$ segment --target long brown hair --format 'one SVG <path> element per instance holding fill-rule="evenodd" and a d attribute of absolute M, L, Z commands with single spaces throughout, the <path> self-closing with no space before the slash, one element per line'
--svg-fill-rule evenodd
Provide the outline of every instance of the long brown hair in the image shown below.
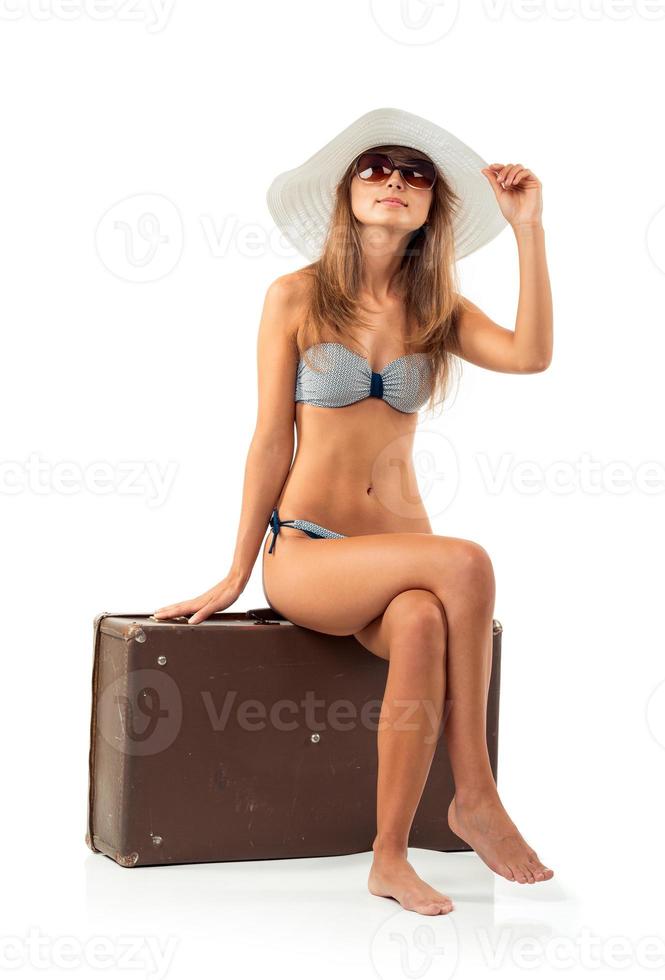
<path fill-rule="evenodd" d="M 460 307 L 454 251 L 453 218 L 461 200 L 438 168 L 427 222 L 414 232 L 407 245 L 393 287 L 403 298 L 410 335 L 404 340 L 408 348 L 416 345 L 429 354 L 432 371 L 432 392 L 425 408 L 431 409 L 442 402 L 448 391 L 453 362 L 459 363 L 449 349 L 455 338 Z M 377 328 L 362 317 L 363 306 L 358 299 L 362 267 L 362 248 L 358 222 L 351 208 L 351 184 L 355 171 L 355 157 L 338 183 L 329 227 L 320 258 L 302 270 L 312 275 L 305 314 L 296 333 L 296 341 L 300 355 L 324 338 L 344 342 L 350 340 L 359 324 L 372 330 Z M 416 154 L 426 156 L 421 151 L 394 145 L 375 147 L 389 153 L 397 164 Z"/>

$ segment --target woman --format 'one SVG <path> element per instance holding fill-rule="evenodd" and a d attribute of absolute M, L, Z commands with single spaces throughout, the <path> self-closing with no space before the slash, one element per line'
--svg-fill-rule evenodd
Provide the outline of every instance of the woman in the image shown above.
<path fill-rule="evenodd" d="M 421 879 L 406 858 L 409 832 L 436 746 L 431 727 L 442 720 L 444 698 L 451 707 L 445 730 L 456 790 L 447 815 L 451 827 L 496 873 L 521 884 L 547 880 L 553 875 L 523 838 L 500 802 L 486 744 L 486 710 L 491 658 L 495 584 L 491 559 L 479 543 L 434 533 L 418 491 L 411 453 L 420 408 L 445 393 L 453 355 L 500 372 L 529 373 L 547 368 L 552 352 L 552 306 L 545 255 L 540 181 L 522 164 L 484 164 L 473 151 L 431 122 L 394 108 L 367 113 L 299 168 L 278 177 L 270 189 L 271 211 L 287 237 L 308 255 L 322 254 L 305 268 L 278 278 L 267 290 L 258 337 L 259 415 L 246 466 L 242 512 L 233 562 L 226 578 L 202 596 L 157 610 L 157 618 L 187 615 L 194 624 L 234 603 L 250 577 L 269 515 L 270 531 L 263 545 L 263 587 L 270 605 L 295 624 L 326 633 L 355 636 L 371 653 L 390 661 L 378 735 L 377 830 L 368 885 L 372 894 L 395 898 L 405 908 L 431 915 L 450 912 L 453 901 Z M 454 260 L 487 242 L 508 222 L 514 229 L 519 254 L 520 294 L 514 333 L 496 324 L 456 291 Z M 417 706 L 406 727 L 397 724 L 405 699 Z M 294 418 L 299 438 L 293 463 Z M 330 195 L 320 192 L 326 179 Z"/>

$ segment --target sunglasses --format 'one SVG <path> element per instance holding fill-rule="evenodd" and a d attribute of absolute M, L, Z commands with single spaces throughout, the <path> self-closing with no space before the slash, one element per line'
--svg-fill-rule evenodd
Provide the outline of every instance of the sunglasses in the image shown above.
<path fill-rule="evenodd" d="M 398 166 L 387 154 L 367 152 L 360 155 L 357 159 L 355 165 L 355 173 L 361 179 L 369 183 L 382 183 L 397 169 L 405 183 L 412 188 L 427 190 L 433 188 L 437 175 L 435 166 L 428 160 L 416 158 Z"/>

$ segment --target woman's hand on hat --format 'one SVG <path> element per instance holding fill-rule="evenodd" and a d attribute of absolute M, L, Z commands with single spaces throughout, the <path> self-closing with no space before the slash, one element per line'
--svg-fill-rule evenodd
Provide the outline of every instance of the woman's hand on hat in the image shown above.
<path fill-rule="evenodd" d="M 540 224 L 542 217 L 542 185 L 533 172 L 519 164 L 506 164 L 494 163 L 481 170 L 491 185 L 502 213 L 508 222 L 515 228 L 521 225 L 529 225 Z"/>

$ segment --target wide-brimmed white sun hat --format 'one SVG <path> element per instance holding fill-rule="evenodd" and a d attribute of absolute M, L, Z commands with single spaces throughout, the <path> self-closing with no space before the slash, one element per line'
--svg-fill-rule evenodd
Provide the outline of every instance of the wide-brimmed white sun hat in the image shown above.
<path fill-rule="evenodd" d="M 301 165 L 278 175 L 272 182 L 267 193 L 267 203 L 271 215 L 286 240 L 313 262 L 320 257 L 334 205 L 335 188 L 349 165 L 359 154 L 375 146 L 389 144 L 408 146 L 427 154 L 437 166 L 461 200 L 454 218 L 455 253 L 458 260 L 476 250 L 497 236 L 507 225 L 488 180 L 480 170 L 488 165 L 478 154 L 452 134 L 429 120 L 398 108 L 379 108 L 362 115 Z"/>

